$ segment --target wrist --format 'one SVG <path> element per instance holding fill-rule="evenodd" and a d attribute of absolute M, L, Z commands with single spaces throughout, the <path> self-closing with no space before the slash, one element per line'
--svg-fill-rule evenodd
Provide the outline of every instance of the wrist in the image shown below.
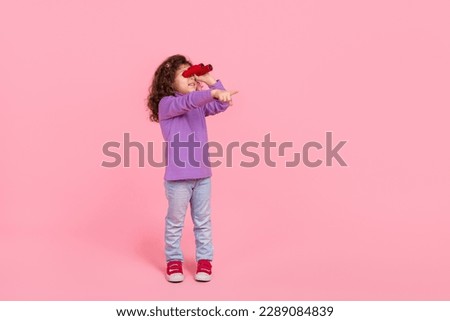
<path fill-rule="evenodd" d="M 211 77 L 207 79 L 206 84 L 210 87 L 214 85 L 215 83 L 216 85 L 217 80 L 215 78 Z"/>

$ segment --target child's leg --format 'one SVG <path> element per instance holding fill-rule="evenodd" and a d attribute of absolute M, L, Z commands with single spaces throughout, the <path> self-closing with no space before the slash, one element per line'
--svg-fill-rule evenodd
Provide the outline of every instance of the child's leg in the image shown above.
<path fill-rule="evenodd" d="M 211 177 L 202 179 L 196 180 L 195 181 L 191 202 L 191 214 L 194 225 L 194 231 L 196 243 L 196 261 L 202 259 L 213 260 L 212 230 L 211 219 L 210 197 L 211 193 Z"/>
<path fill-rule="evenodd" d="M 166 193 L 166 197 L 168 201 L 168 208 L 165 220 L 165 251 L 166 261 L 178 260 L 183 261 L 183 255 L 180 247 L 182 231 L 184 224 L 187 207 L 192 195 L 192 181 L 186 180 L 180 181 L 164 181 L 164 184 Z"/>

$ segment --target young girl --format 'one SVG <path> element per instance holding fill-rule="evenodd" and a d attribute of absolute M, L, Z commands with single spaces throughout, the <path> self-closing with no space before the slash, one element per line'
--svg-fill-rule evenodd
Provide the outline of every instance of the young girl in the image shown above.
<path fill-rule="evenodd" d="M 150 121 L 159 122 L 166 145 L 165 155 L 167 160 L 164 178 L 165 193 L 168 201 L 168 208 L 165 220 L 165 253 L 167 266 L 166 273 L 166 279 L 170 282 L 180 282 L 184 280 L 182 265 L 183 255 L 180 248 L 180 244 L 186 212 L 189 202 L 194 228 L 197 268 L 195 280 L 200 281 L 211 281 L 211 276 L 213 253 L 210 199 L 212 174 L 206 146 L 208 139 L 205 117 L 225 111 L 232 103 L 231 96 L 238 91 L 226 91 L 220 80 L 216 80 L 210 73 L 199 76 L 193 75 L 187 79 L 181 74 L 193 64 L 182 55 L 173 55 L 162 62 L 155 72 L 148 98 L 148 107 L 150 111 Z M 209 86 L 209 90 L 202 90 L 202 82 Z"/>

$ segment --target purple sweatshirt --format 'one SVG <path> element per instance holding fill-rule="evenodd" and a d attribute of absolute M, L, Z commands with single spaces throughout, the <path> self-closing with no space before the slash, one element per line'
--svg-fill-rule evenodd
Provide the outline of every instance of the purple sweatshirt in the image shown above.
<path fill-rule="evenodd" d="M 225 111 L 229 107 L 229 102 L 221 102 L 215 99 L 211 95 L 211 90 L 216 89 L 226 90 L 219 79 L 215 84 L 211 85 L 208 90 L 203 90 L 191 92 L 187 94 L 182 94 L 176 91 L 175 96 L 166 96 L 161 99 L 159 105 L 159 121 L 164 139 L 167 144 L 165 152 L 167 161 L 164 178 L 166 180 L 196 179 L 210 177 L 212 173 L 208 156 L 207 144 L 208 140 L 207 129 L 205 117 Z"/>

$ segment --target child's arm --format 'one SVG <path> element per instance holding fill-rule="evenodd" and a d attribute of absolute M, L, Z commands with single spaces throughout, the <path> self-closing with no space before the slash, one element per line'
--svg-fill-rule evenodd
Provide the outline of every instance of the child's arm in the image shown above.
<path fill-rule="evenodd" d="M 212 102 L 214 99 L 211 93 L 211 90 L 204 90 L 200 91 L 196 91 L 180 96 L 166 96 L 162 98 L 159 104 L 159 111 L 158 115 L 160 120 L 164 120 L 179 116 L 195 108 L 200 108 L 209 102 Z"/>
<path fill-rule="evenodd" d="M 213 101 L 206 104 L 202 107 L 204 111 L 205 116 L 209 116 L 214 115 L 218 113 L 223 112 L 230 106 L 230 102 L 223 102 L 219 100 L 215 99 Z M 208 87 L 212 90 L 218 89 L 221 90 L 226 90 L 220 80 L 217 80 L 215 83 Z"/>
<path fill-rule="evenodd" d="M 203 108 L 205 116 L 215 115 L 216 114 L 225 111 L 231 104 L 232 106 L 231 100 L 231 96 L 238 92 L 236 91 L 227 92 L 220 80 L 216 80 L 209 72 L 205 74 L 200 76 L 194 75 L 194 79 L 198 82 L 199 81 L 206 83 L 212 92 L 212 96 L 217 99 L 213 101 L 206 104 Z"/>

